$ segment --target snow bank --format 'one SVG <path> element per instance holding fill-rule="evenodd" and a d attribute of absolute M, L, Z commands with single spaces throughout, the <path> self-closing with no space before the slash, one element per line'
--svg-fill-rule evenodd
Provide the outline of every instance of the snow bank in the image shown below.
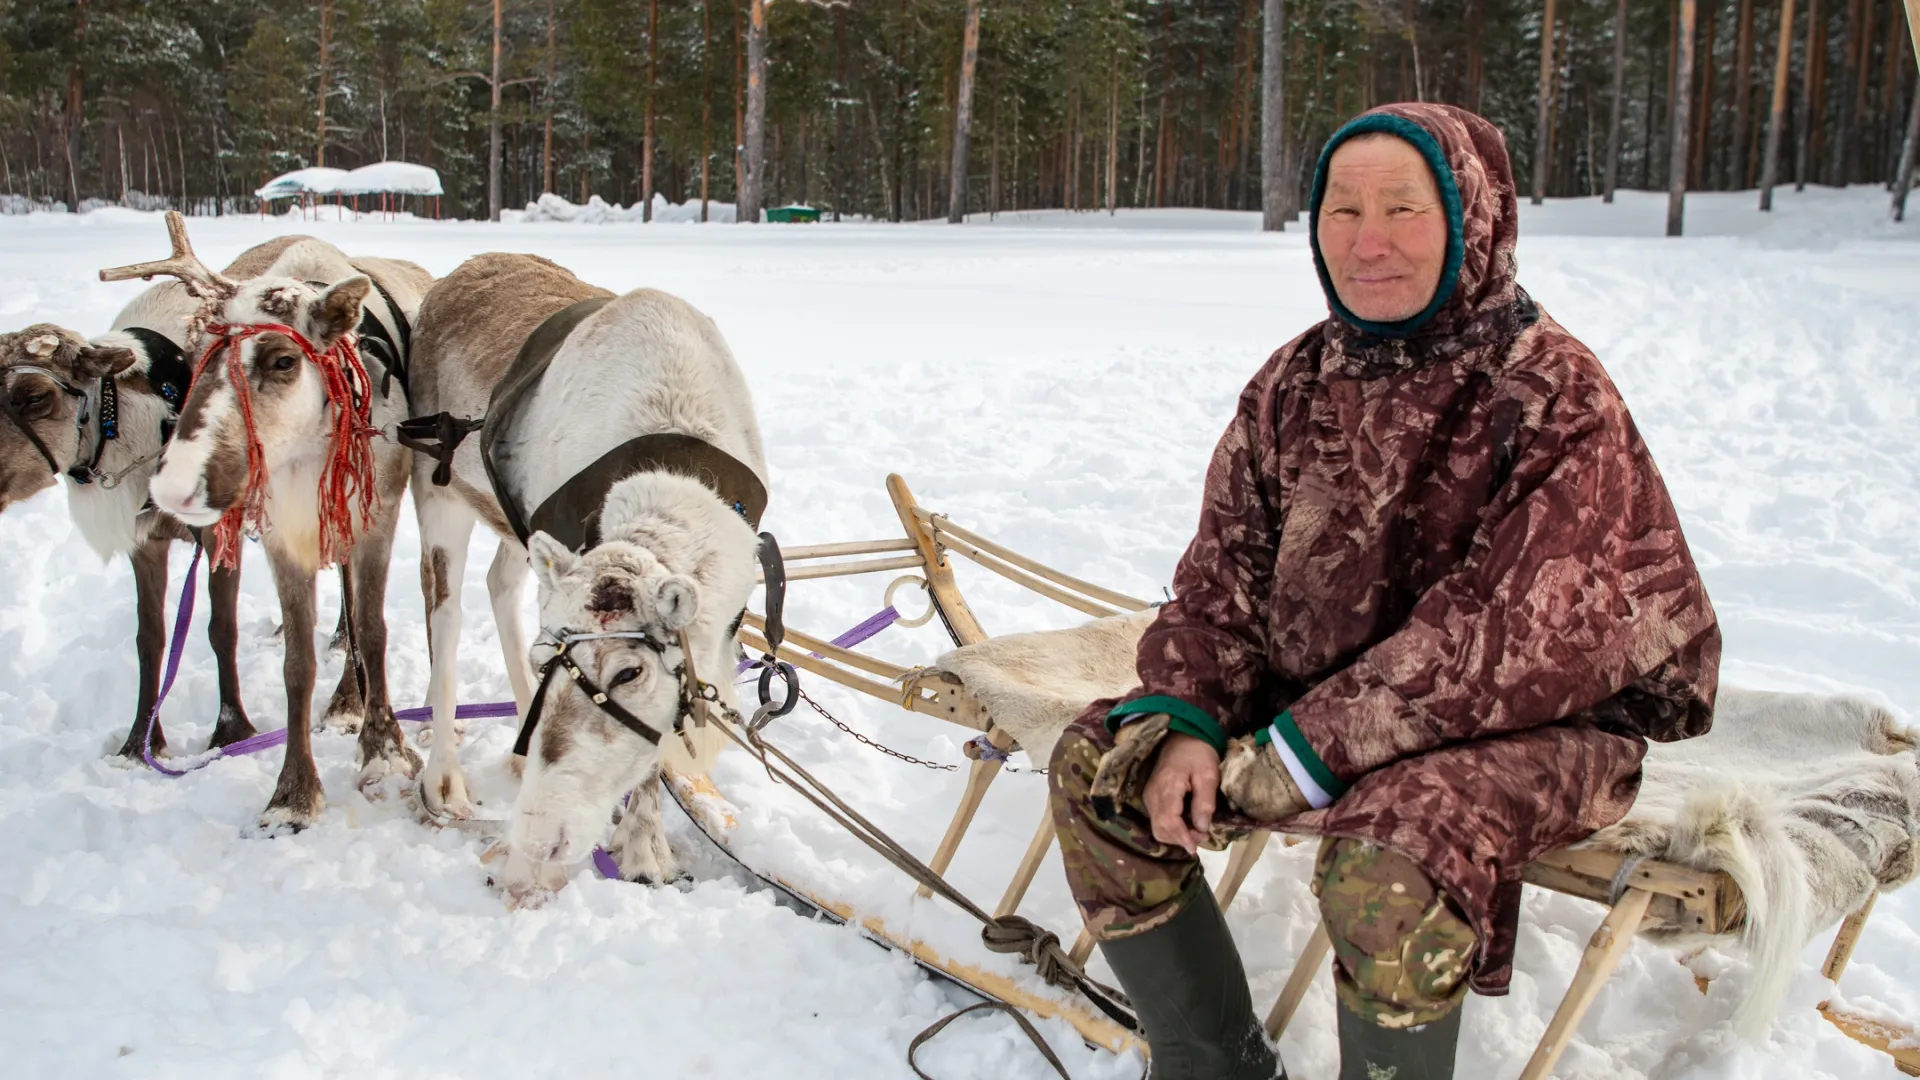
<path fill-rule="evenodd" d="M 599 195 L 591 195 L 585 205 L 574 204 L 562 197 L 550 192 L 543 194 L 523 211 L 503 211 L 502 217 L 505 221 L 529 224 L 555 222 L 560 223 L 599 224 L 645 221 L 644 205 L 638 202 L 629 207 L 606 203 Z M 701 205 L 697 199 L 677 205 L 656 191 L 653 198 L 653 221 L 657 223 L 696 223 L 700 221 Z M 736 214 L 734 203 L 708 201 L 708 221 L 714 223 L 734 223 Z"/>

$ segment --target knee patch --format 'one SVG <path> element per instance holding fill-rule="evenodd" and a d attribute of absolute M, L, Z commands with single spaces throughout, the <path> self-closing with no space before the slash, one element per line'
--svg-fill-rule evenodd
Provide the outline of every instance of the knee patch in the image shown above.
<path fill-rule="evenodd" d="M 1358 1016 L 1382 1027 L 1405 1028 L 1433 1022 L 1452 1012 L 1464 998 L 1478 941 L 1475 931 L 1415 862 L 1397 853 L 1363 841 L 1330 838 L 1320 849 L 1313 884 L 1336 956 L 1336 989 L 1344 1005 Z"/>

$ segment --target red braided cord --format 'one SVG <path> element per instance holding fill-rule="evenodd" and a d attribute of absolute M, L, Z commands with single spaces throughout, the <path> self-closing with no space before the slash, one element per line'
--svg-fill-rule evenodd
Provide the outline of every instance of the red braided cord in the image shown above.
<path fill-rule="evenodd" d="M 195 371 L 196 382 L 218 350 L 227 350 L 228 375 L 246 428 L 248 472 L 242 497 L 224 513 L 215 528 L 214 564 L 230 568 L 239 564 L 239 539 L 243 531 L 257 535 L 266 527 L 266 471 L 252 406 L 251 388 L 241 360 L 240 342 L 266 332 L 280 333 L 291 339 L 320 373 L 333 415 L 330 451 L 319 482 L 317 505 L 320 520 L 319 551 L 321 566 L 335 565 L 347 553 L 353 542 L 353 515 L 350 503 L 356 498 L 362 519 L 370 516 L 377 502 L 370 439 L 379 431 L 370 424 L 371 386 L 358 352 L 356 334 L 346 334 L 327 351 L 321 352 L 303 335 L 285 324 L 211 324 L 207 329 L 214 337 Z M 355 378 L 366 391 L 356 406 L 352 391 Z"/>

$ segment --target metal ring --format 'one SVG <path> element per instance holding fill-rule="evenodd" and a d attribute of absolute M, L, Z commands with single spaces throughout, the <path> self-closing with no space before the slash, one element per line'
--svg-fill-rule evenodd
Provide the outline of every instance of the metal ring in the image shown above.
<path fill-rule="evenodd" d="M 786 715 L 796 707 L 799 701 L 797 673 L 791 663 L 775 660 L 771 662 L 763 662 L 758 682 L 758 694 L 763 710 L 772 706 L 772 711 L 766 715 L 769 720 Z M 772 681 L 777 672 L 788 690 L 783 701 L 777 706 L 773 706 Z"/>
<path fill-rule="evenodd" d="M 890 583 L 884 595 L 884 602 L 887 607 L 892 608 L 897 590 L 903 585 L 912 584 L 918 586 L 927 596 L 927 608 L 922 614 L 912 619 L 900 617 L 895 624 L 904 628 L 915 628 L 928 624 L 937 612 L 937 607 L 927 581 L 918 575 L 904 575 Z"/>

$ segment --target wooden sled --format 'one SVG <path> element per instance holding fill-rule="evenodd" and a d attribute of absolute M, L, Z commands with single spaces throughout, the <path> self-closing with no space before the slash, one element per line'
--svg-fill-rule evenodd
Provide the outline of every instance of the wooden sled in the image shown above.
<path fill-rule="evenodd" d="M 1647 858 L 1626 869 L 1627 856 L 1575 847 L 1547 854 L 1525 869 L 1525 883 L 1599 903 L 1607 909 L 1562 1000 L 1520 1078 L 1545 1080 L 1638 932 L 1660 929 L 1724 935 L 1737 929 L 1745 918 L 1745 902 L 1731 877 Z M 906 535 L 900 538 L 788 548 L 785 552 L 788 582 L 885 573 L 914 575 L 923 580 L 933 608 L 957 647 L 985 641 L 988 636 L 959 591 L 950 557 L 956 554 L 1016 584 L 1096 619 L 1146 609 L 1148 602 L 1094 585 L 1026 558 L 920 506 L 900 475 L 890 475 L 886 485 Z M 996 726 L 988 708 L 954 677 L 896 665 L 788 627 L 777 658 L 850 689 L 981 734 L 1002 754 L 1017 747 L 1013 737 Z M 1143 1046 L 1139 1038 L 1081 999 L 1046 987 L 1036 992 L 1022 982 L 957 961 L 875 919 L 864 919 L 863 928 L 965 984 L 1040 1016 L 1066 1019 L 1090 1043 L 1116 1051 Z M 984 753 L 971 762 L 961 801 L 927 865 L 944 875 L 1003 763 Z M 1266 1017 L 1267 1033 L 1275 1039 L 1284 1031 L 1331 950 L 1326 927 L 1318 925 Z M 1832 1005 L 1822 1005 L 1822 1014 L 1851 1037 L 1893 1055 L 1903 1072 L 1920 1076 L 1920 1050 L 1889 1048 L 1912 1039 L 1912 1032 L 1852 1016 Z M 1044 813 L 993 911 L 997 917 L 1016 913 L 1055 837 L 1051 817 Z M 1214 891 L 1223 909 L 1229 906 L 1273 835 L 1259 831 L 1234 844 Z M 702 823 L 718 837 L 731 827 L 718 792 L 703 781 L 675 780 L 684 804 L 711 807 Z M 1871 902 L 1842 923 L 1823 971 L 1837 982 L 1872 909 Z M 767 652 L 761 617 L 749 612 L 738 637 L 751 656 Z M 857 916 L 843 904 L 782 881 L 781 885 L 846 920 Z M 1094 947 L 1084 930 L 1070 955 L 1083 963 Z"/>

